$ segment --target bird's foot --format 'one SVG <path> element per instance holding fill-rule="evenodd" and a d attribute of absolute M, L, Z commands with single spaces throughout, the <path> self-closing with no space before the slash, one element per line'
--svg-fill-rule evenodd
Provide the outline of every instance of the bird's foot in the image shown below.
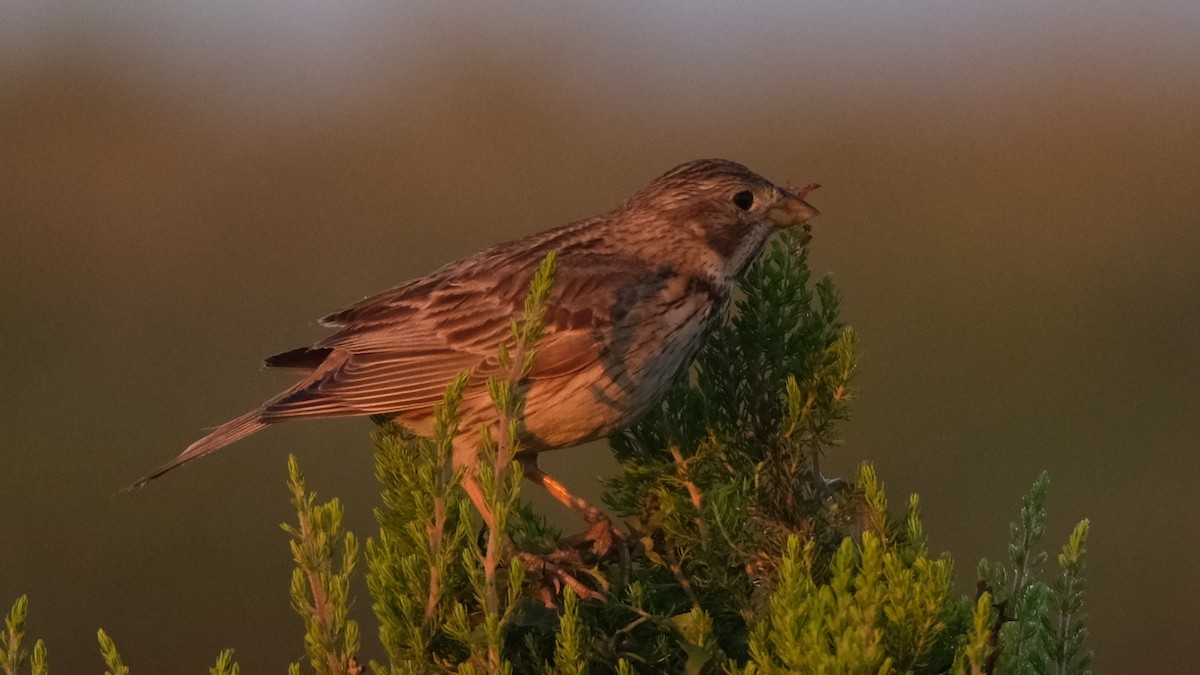
<path fill-rule="evenodd" d="M 590 507 L 581 513 L 589 526 L 584 532 L 562 539 L 559 544 L 566 548 L 582 548 L 585 544 L 591 553 L 599 561 L 617 554 L 623 562 L 627 561 L 629 556 L 628 545 L 628 537 L 614 525 L 613 521 L 604 512 L 594 507 Z"/>
<path fill-rule="evenodd" d="M 513 554 L 523 562 L 539 598 L 546 607 L 557 607 L 563 588 L 570 587 L 581 599 L 604 600 L 603 590 L 608 587 L 608 582 L 600 570 L 601 564 L 615 559 L 628 569 L 631 555 L 628 535 L 617 529 L 610 518 L 598 509 L 591 507 L 579 512 L 590 525 L 581 533 L 559 539 L 554 550 L 543 553 L 517 551 Z"/>
<path fill-rule="evenodd" d="M 565 587 L 570 587 L 580 599 L 604 601 L 603 594 L 581 581 L 577 576 L 581 573 L 589 574 L 601 581 L 594 572 L 585 568 L 584 563 L 578 552 L 571 549 L 560 549 L 546 554 L 537 554 L 525 551 L 518 551 L 514 554 L 521 560 L 528 574 L 541 582 L 534 584 L 538 597 L 546 607 L 557 607 L 559 598 Z"/>

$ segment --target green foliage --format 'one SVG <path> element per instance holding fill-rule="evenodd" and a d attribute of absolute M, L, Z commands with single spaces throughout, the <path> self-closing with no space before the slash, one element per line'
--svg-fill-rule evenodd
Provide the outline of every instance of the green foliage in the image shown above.
<path fill-rule="evenodd" d="M 498 424 L 462 432 L 481 438 L 477 473 L 469 478 L 477 481 L 492 521 L 482 537 L 475 536 L 470 504 L 460 489 L 466 473 L 453 467 L 454 441 L 461 434 L 458 411 L 470 374 L 463 373 L 451 383 L 436 410 L 434 432 L 429 439 L 415 437 L 384 419 L 375 435 L 377 476 L 383 488 L 383 506 L 375 511 L 381 532 L 367 544 L 368 583 L 389 664 L 372 663 L 373 672 L 408 673 L 447 672 L 511 672 L 510 627 L 515 621 L 537 626 L 549 617 L 522 602 L 525 574 L 523 557 L 511 554 L 509 541 L 522 542 L 529 551 L 536 542 L 552 542 L 555 536 L 519 499 L 522 476 L 516 457 L 520 450 L 520 428 L 524 399 L 519 384 L 532 365 L 555 269 L 555 255 L 546 257 L 531 282 L 522 317 L 511 322 L 511 343 L 499 345 L 501 374 L 487 382 Z"/>
<path fill-rule="evenodd" d="M 968 631 L 959 638 L 959 648 L 956 653 L 951 671 L 954 675 L 981 674 L 987 669 L 994 650 L 992 645 L 994 618 L 992 608 L 992 596 L 988 593 L 983 591 L 976 600 L 971 616 L 971 625 Z"/>
<path fill-rule="evenodd" d="M 1086 615 L 1082 612 L 1087 521 L 1079 523 L 1059 556 L 1057 578 L 1041 580 L 1048 480 L 1043 473 L 1023 502 L 1005 563 L 980 562 L 977 597 L 957 597 L 951 592 L 953 565 L 949 555 L 930 556 L 916 494 L 895 512 L 872 465 L 863 463 L 853 481 L 828 480 L 820 473 L 820 457 L 838 445 L 838 427 L 848 419 L 857 359 L 854 333 L 839 320 L 837 293 L 828 278 L 812 283 L 801 239 L 785 236 L 746 272 L 734 311 L 655 410 L 612 442 L 623 471 L 607 483 L 606 503 L 629 524 L 628 544 L 614 555 L 582 557 L 520 499 L 522 382 L 532 363 L 554 271 L 552 255 L 534 277 L 523 315 L 513 321 L 509 344 L 499 345 L 501 374 L 487 383 L 497 418 L 479 429 L 460 429 L 460 407 L 469 376 L 455 378 L 437 409 L 432 437 L 418 438 L 384 419 L 374 437 L 382 503 L 375 511 L 380 533 L 366 543 L 367 580 L 386 662 L 371 662 L 372 673 L 596 673 L 947 673 L 1088 674 Z M 342 531 L 339 501 L 318 504 L 291 458 L 290 486 L 299 524 L 287 527 L 296 564 L 292 586 L 293 604 L 305 623 L 308 663 L 316 673 L 360 673 L 358 626 L 347 618 L 358 540 Z M 0 663 L 10 675 L 22 668 L 26 600 L 21 597 L 10 614 L 0 646 Z M 481 438 L 477 470 L 454 468 L 455 438 Z M 482 534 L 462 485 L 475 480 L 487 511 Z M 111 640 L 101 631 L 102 653 L 111 675 L 127 672 Z M 238 668 L 226 650 L 210 674 L 237 675 Z M 38 642 L 31 661 L 34 673 L 45 673 L 45 648 Z"/>
<path fill-rule="evenodd" d="M 781 543 L 791 533 L 814 537 L 830 550 L 837 547 L 845 521 L 845 512 L 823 508 L 831 492 L 818 471 L 820 454 L 837 443 L 837 423 L 847 419 L 854 392 L 849 384 L 857 365 L 854 333 L 839 321 L 837 292 L 829 278 L 809 286 L 810 273 L 805 264 L 806 251 L 798 238 L 786 236 L 746 272 L 732 318 L 713 335 L 699 355 L 693 372 L 684 373 L 658 410 L 612 442 L 625 473 L 610 482 L 609 504 L 622 515 L 637 519 L 640 530 L 662 531 L 691 551 L 708 547 L 711 525 L 719 531 L 747 522 L 753 530 L 737 537 L 754 549 L 769 538 Z M 717 546 L 708 566 L 722 569 L 738 552 Z"/>
<path fill-rule="evenodd" d="M 210 675 L 240 675 L 240 667 L 233 659 L 234 650 L 230 649 L 226 649 L 220 653 L 214 666 L 210 669 Z"/>
<path fill-rule="evenodd" d="M 41 639 L 35 642 L 31 655 L 22 648 L 25 637 L 25 624 L 28 606 L 27 596 L 20 596 L 14 604 L 5 622 L 5 631 L 0 634 L 0 671 L 5 675 L 18 675 L 27 672 L 31 675 L 48 675 L 47 648 Z M 106 667 L 105 675 L 129 675 L 131 669 L 125 666 L 114 642 L 102 628 L 97 634 L 101 655 Z M 210 675 L 239 675 L 239 666 L 232 660 L 233 650 L 225 650 L 219 655 L 216 665 L 210 669 Z M 28 672 L 23 668 L 27 662 L 29 666 Z"/>
<path fill-rule="evenodd" d="M 582 623 L 579 613 L 579 600 L 572 588 L 568 587 L 564 590 L 562 611 L 559 617 L 559 628 L 555 640 L 554 668 L 553 672 L 557 675 L 586 675 L 587 669 L 589 639 L 586 628 Z"/>
<path fill-rule="evenodd" d="M 502 343 L 499 347 L 499 364 L 503 376 L 488 378 L 487 387 L 496 412 L 498 431 L 494 437 L 490 426 L 480 428 L 481 440 L 478 461 L 478 481 L 491 519 L 488 523 L 486 544 L 482 546 L 474 539 L 468 539 L 463 560 L 477 601 L 482 610 L 482 623 L 485 640 L 483 644 L 476 643 L 474 658 L 468 665 L 472 670 L 480 663 L 486 664 L 486 672 L 504 674 L 512 671 L 512 666 L 505 653 L 505 632 L 520 599 L 525 575 L 524 561 L 520 556 L 510 555 L 504 560 L 510 528 L 510 517 L 521 513 L 518 508 L 523 471 L 516 458 L 521 449 L 521 428 L 524 397 L 519 385 L 531 369 L 536 353 L 536 344 L 542 333 L 547 299 L 552 287 L 557 255 L 552 251 L 544 260 L 531 281 L 522 316 L 511 321 L 512 348 Z"/>
<path fill-rule="evenodd" d="M 982 559 L 979 566 L 980 585 L 993 596 L 998 613 L 996 632 L 997 652 L 987 671 L 1004 675 L 1040 675 L 1048 673 L 1090 674 L 1091 652 L 1083 650 L 1087 635 L 1086 616 L 1082 611 L 1084 581 L 1082 576 L 1088 527 L 1086 520 L 1078 524 L 1059 558 L 1060 574 L 1053 586 L 1036 578 L 1049 555 L 1038 546 L 1044 532 L 1049 479 L 1043 471 L 1023 501 L 1019 520 L 1010 526 L 1009 565 Z"/>
<path fill-rule="evenodd" d="M 1082 612 L 1083 594 L 1085 583 L 1083 576 L 1085 545 L 1090 523 L 1085 519 L 1077 525 L 1058 558 L 1060 573 L 1053 586 L 1051 604 L 1052 616 L 1056 618 L 1054 638 L 1051 647 L 1052 671 L 1056 675 L 1082 675 L 1090 672 L 1091 652 L 1083 650 L 1088 634 L 1086 615 Z"/>
<path fill-rule="evenodd" d="M 124 665 L 114 642 L 102 628 L 97 635 L 101 651 L 101 655 L 105 663 L 107 669 L 104 675 L 129 675 L 129 668 Z"/>
<path fill-rule="evenodd" d="M 312 672 L 322 675 L 354 675 L 362 670 L 355 661 L 360 642 L 357 623 L 348 618 L 350 607 L 349 585 L 358 555 L 357 539 L 350 533 L 342 533 L 343 508 L 337 498 L 321 505 L 316 503 L 316 495 L 307 491 L 295 457 L 289 456 L 289 486 L 298 520 L 297 526 L 283 524 L 283 528 L 292 538 L 290 546 L 295 563 L 290 588 L 293 607 L 305 624 L 305 646 Z M 301 669 L 299 664 L 293 664 L 290 672 L 299 673 Z M 340 567 L 335 570 L 334 561 L 340 558 Z"/>
<path fill-rule="evenodd" d="M 923 554 L 924 541 L 902 540 L 890 544 L 880 531 L 869 529 L 856 538 L 845 537 L 830 561 L 818 561 L 816 540 L 789 536 L 767 611 L 762 613 L 750 630 L 750 660 L 741 673 L 810 672 L 902 672 L 923 670 L 945 625 L 942 618 L 950 601 L 951 565 L 948 559 L 931 560 Z M 886 501 L 870 467 L 863 465 L 858 484 L 869 500 L 881 505 Z"/>
<path fill-rule="evenodd" d="M 5 630 L 0 636 L 0 667 L 6 675 L 14 675 L 21 671 L 29 655 L 22 646 L 25 639 L 25 628 L 28 606 L 28 597 L 23 595 L 17 599 L 5 620 Z M 32 656 L 29 660 L 31 674 L 36 675 L 43 675 L 47 672 L 46 657 L 46 648 L 42 640 L 37 640 L 34 645 Z"/>
<path fill-rule="evenodd" d="M 373 663 L 373 672 L 435 672 L 435 664 L 455 661 L 465 653 L 461 644 L 452 640 L 447 632 L 448 621 L 460 610 L 456 599 L 468 594 L 469 581 L 462 563 L 466 543 L 473 536 L 469 502 L 458 488 L 462 474 L 452 468 L 453 438 L 459 434 L 457 412 L 468 379 L 465 373 L 452 382 L 443 400 L 435 410 L 435 431 L 432 439 L 415 438 L 389 423 L 374 434 L 376 449 L 376 474 L 383 488 L 383 505 L 374 511 L 380 527 L 378 536 L 367 541 L 368 584 L 373 600 L 373 609 L 380 625 L 380 639 L 392 665 L 390 669 Z"/>
<path fill-rule="evenodd" d="M 612 442 L 624 473 L 608 482 L 608 504 L 631 523 L 654 570 L 640 570 L 642 588 L 656 591 L 650 604 L 662 611 L 686 612 L 699 605 L 718 627 L 713 638 L 720 654 L 741 661 L 748 657 L 749 620 L 759 614 L 763 595 L 790 535 L 815 542 L 814 559 L 825 562 L 857 524 L 859 500 L 845 485 L 828 483 L 819 473 L 820 454 L 837 445 L 837 425 L 848 418 L 854 391 L 850 385 L 857 363 L 854 334 L 838 318 L 838 297 L 829 279 L 812 284 L 800 239 L 786 236 L 746 271 L 733 315 L 708 341 L 691 372 L 682 375 L 659 408 Z"/>

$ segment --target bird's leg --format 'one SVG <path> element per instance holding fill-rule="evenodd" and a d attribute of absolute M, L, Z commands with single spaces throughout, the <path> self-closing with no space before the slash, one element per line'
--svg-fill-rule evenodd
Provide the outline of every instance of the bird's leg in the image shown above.
<path fill-rule="evenodd" d="M 545 489 L 548 493 L 561 503 L 578 513 L 591 526 L 582 536 L 584 541 L 591 541 L 593 552 L 600 556 L 604 556 L 612 550 L 616 542 L 624 539 L 623 535 L 617 530 L 609 517 L 602 511 L 581 498 L 574 495 L 560 482 L 539 468 L 536 453 L 518 457 L 523 469 L 524 476 Z"/>
<path fill-rule="evenodd" d="M 590 523 L 598 517 L 604 517 L 603 513 L 586 501 L 570 493 L 568 489 L 563 484 L 539 468 L 537 454 L 518 457 L 523 470 L 524 476 L 545 489 L 558 501 L 578 513 Z"/>
<path fill-rule="evenodd" d="M 528 571 L 550 582 L 554 588 L 542 585 L 542 601 L 548 607 L 556 606 L 555 594 L 565 585 L 573 588 L 578 596 L 584 599 L 602 600 L 603 596 L 585 585 L 569 573 L 567 567 L 584 567 L 578 552 L 573 550 L 557 551 L 544 556 L 509 548 L 509 553 L 523 561 Z M 470 467 L 464 473 L 461 485 L 485 523 L 479 534 L 479 548 L 486 551 L 488 540 L 495 527 L 495 517 L 487 505 L 476 472 Z"/>

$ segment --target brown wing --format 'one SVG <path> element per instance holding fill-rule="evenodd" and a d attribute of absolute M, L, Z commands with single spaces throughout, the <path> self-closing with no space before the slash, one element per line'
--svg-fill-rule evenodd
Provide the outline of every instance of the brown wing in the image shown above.
<path fill-rule="evenodd" d="M 535 239 L 503 245 L 426 277 L 398 286 L 327 317 L 327 322 L 342 329 L 315 345 L 286 352 L 266 359 L 266 366 L 307 370 L 307 376 L 293 387 L 255 409 L 220 426 L 191 445 L 170 462 L 138 481 L 139 486 L 163 473 L 242 438 L 274 422 L 293 418 L 350 416 L 430 408 L 440 400 L 448 383 L 464 370 L 472 372 L 477 385 L 496 370 L 497 347 L 509 337 L 510 319 L 521 308 L 533 270 L 545 253 L 521 248 L 554 242 L 545 233 Z M 596 338 L 603 333 L 608 315 L 594 316 L 589 312 L 552 309 L 547 317 L 542 357 L 537 360 L 531 377 L 557 377 L 586 366 L 603 353 Z M 610 285 L 628 282 L 637 275 L 623 274 L 615 276 L 582 264 L 568 266 L 556 281 L 551 307 L 568 307 Z M 485 387 L 475 385 L 466 395 L 476 397 L 485 394 Z"/>
<path fill-rule="evenodd" d="M 406 298 L 402 293 L 379 298 L 374 304 L 365 301 L 330 318 L 342 323 L 343 329 L 316 344 L 310 351 L 328 351 L 328 355 L 309 379 L 263 408 L 263 420 L 274 421 L 299 417 L 321 417 L 403 412 L 430 408 L 440 400 L 448 383 L 462 371 L 472 372 L 472 380 L 485 378 L 496 370 L 495 353 L 506 334 L 513 309 L 508 293 L 470 292 L 460 287 L 449 286 L 427 293 L 418 293 Z"/>
<path fill-rule="evenodd" d="M 290 367 L 307 365 L 324 354 L 323 360 L 309 378 L 263 407 L 262 421 L 272 422 L 301 417 L 327 417 L 427 410 L 442 399 L 447 384 L 462 371 L 471 372 L 472 381 L 465 396 L 471 398 L 487 394 L 481 382 L 498 373 L 497 353 L 500 345 L 510 340 L 510 319 L 521 309 L 529 279 L 517 274 L 486 287 L 474 280 L 447 282 L 431 292 L 411 286 L 420 293 L 410 299 L 392 291 L 376 305 L 365 302 L 332 317 L 351 323 L 306 351 L 293 350 L 269 359 L 267 364 Z M 602 337 L 611 330 L 612 313 L 594 313 L 583 300 L 595 301 L 600 290 L 631 281 L 627 275 L 563 273 L 556 279 L 544 331 L 530 379 L 561 377 L 578 371 L 602 358 Z"/>
<path fill-rule="evenodd" d="M 537 267 L 551 250 L 558 251 L 561 272 L 563 258 L 572 256 L 571 250 L 591 245 L 605 237 L 600 217 L 584 220 L 493 246 L 465 259 L 444 266 L 424 277 L 408 281 L 346 307 L 321 319 L 321 323 L 333 327 L 357 327 L 391 322 L 409 314 L 415 306 L 434 295 L 438 296 L 440 308 L 467 307 L 478 300 L 480 292 L 494 296 L 505 307 L 511 302 L 514 309 L 519 309 L 528 289 L 528 283 Z M 587 261 L 575 271 L 586 273 Z"/>

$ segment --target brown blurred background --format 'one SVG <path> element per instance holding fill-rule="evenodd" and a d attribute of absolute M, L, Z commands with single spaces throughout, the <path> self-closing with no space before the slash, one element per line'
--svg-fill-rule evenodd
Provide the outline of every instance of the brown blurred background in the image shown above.
<path fill-rule="evenodd" d="M 289 610 L 285 456 L 294 451 L 320 494 L 345 499 L 351 529 L 369 535 L 376 496 L 365 420 L 297 424 L 269 430 L 130 495 L 115 491 L 184 448 L 208 426 L 242 412 L 289 383 L 288 375 L 259 371 L 259 358 L 321 336 L 315 317 L 491 243 L 598 213 L 680 161 L 707 156 L 733 158 L 778 181 L 821 182 L 812 263 L 835 275 L 864 348 L 861 401 L 832 465 L 844 476 L 864 457 L 876 462 L 895 502 L 920 492 L 934 549 L 954 552 L 964 593 L 980 556 L 1001 557 L 1022 495 L 1043 467 L 1053 476 L 1048 546 L 1053 558 L 1076 520 L 1092 518 L 1087 609 L 1093 618 L 1096 673 L 1189 671 L 1199 603 L 1196 479 L 1200 392 L 1200 4 L 1194 2 L 834 2 L 608 4 L 235 2 L 85 3 L 15 0 L 0 7 L 0 410 L 0 606 L 31 594 L 30 631 L 47 639 L 55 672 L 97 671 L 96 628 L 107 628 L 136 672 L 196 672 L 230 645 L 249 672 L 277 671 L 302 655 L 300 624 Z M 603 447 L 556 453 L 545 464 L 597 497 L 596 466 L 613 467 Z M 381 655 L 373 630 L 366 630 L 365 653 Z M 359 613 L 369 615 L 366 589 L 359 585 Z"/>

